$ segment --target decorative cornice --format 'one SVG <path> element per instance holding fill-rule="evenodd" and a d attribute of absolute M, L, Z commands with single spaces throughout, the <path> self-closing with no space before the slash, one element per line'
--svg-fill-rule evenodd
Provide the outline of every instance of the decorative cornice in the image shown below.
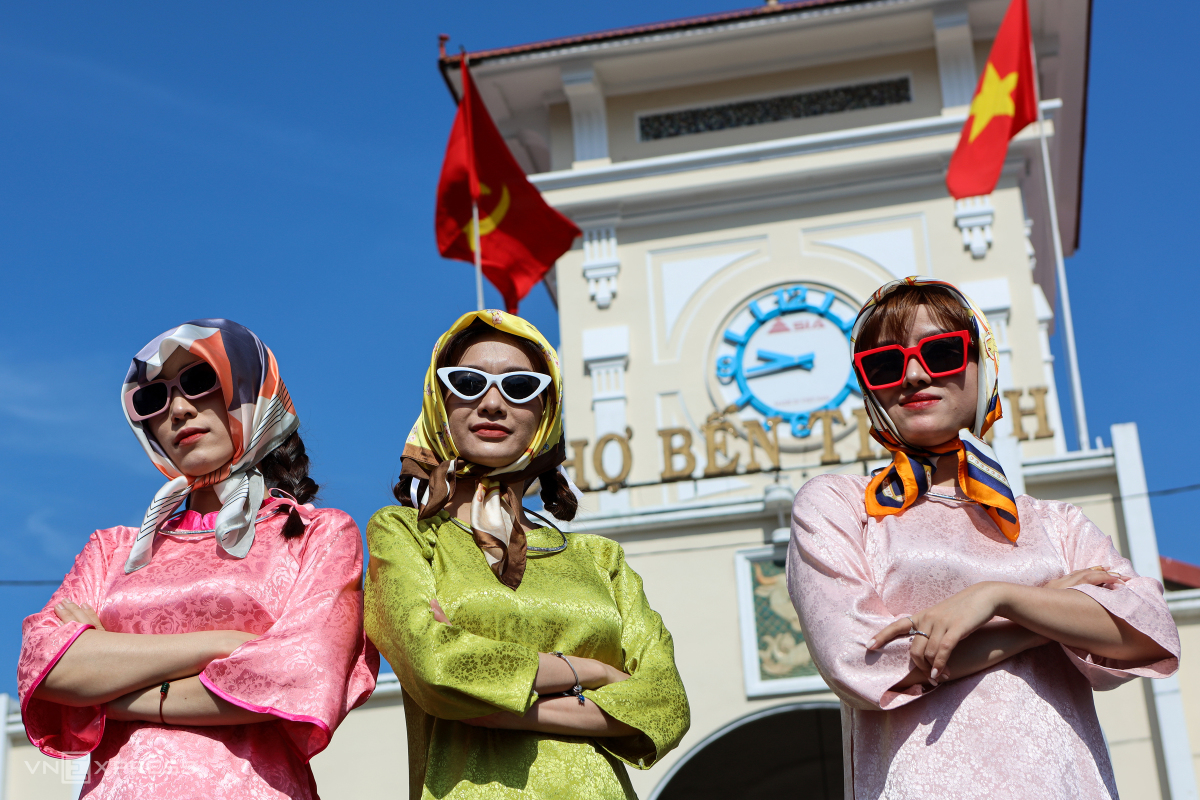
<path fill-rule="evenodd" d="M 967 114 L 960 113 L 765 141 L 620 162 L 575 170 L 564 170 L 532 175 L 528 177 L 543 193 L 608 183 L 781 158 L 958 133 L 967 119 Z M 1062 107 L 1061 99 L 1042 100 L 1043 112 L 1052 112 Z M 1036 138 L 1036 129 L 1029 128 L 1020 136 L 1027 139 L 1031 132 Z"/>
<path fill-rule="evenodd" d="M 855 196 L 940 185 L 966 116 L 957 114 L 665 156 L 530 176 L 549 202 L 586 229 L 602 218 L 619 229 Z M 1032 126 L 1015 139 L 1004 168 L 1007 175 L 1020 175 L 1028 158 L 1037 157 L 1037 130 Z M 1046 101 L 1047 108 L 1058 108 L 1059 101 Z"/>

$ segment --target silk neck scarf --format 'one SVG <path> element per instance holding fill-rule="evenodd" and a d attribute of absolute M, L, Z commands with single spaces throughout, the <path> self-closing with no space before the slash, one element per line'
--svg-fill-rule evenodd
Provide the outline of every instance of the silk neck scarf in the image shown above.
<path fill-rule="evenodd" d="M 245 558 L 254 540 L 255 519 L 265 497 L 264 477 L 255 466 L 296 430 L 299 423 L 289 394 L 280 377 L 275 357 L 254 333 L 232 321 L 221 319 L 204 319 L 185 323 L 155 338 L 134 357 L 121 393 L 158 378 L 164 363 L 180 348 L 200 357 L 214 368 L 218 375 L 234 448 L 230 462 L 212 473 L 197 477 L 183 475 L 143 423 L 125 417 L 153 463 L 169 480 L 159 489 L 147 511 L 125 567 L 126 575 L 150 563 L 155 533 L 193 490 L 212 486 L 222 504 L 216 523 L 216 541 L 231 557 Z"/>
<path fill-rule="evenodd" d="M 860 311 L 852 331 L 852 343 L 858 340 L 865 325 L 883 299 L 902 286 L 937 286 L 945 289 L 973 315 L 978 341 L 979 391 L 975 421 L 972 429 L 961 428 L 956 438 L 936 447 L 924 448 L 913 446 L 905 441 L 882 406 L 858 375 L 866 408 L 872 424 L 872 436 L 893 454 L 893 463 L 872 478 L 866 489 L 866 509 L 871 516 L 884 516 L 902 513 L 930 489 L 936 459 L 941 456 L 958 458 L 958 485 L 968 497 L 981 505 L 1009 540 L 1016 542 L 1020 529 L 1015 498 L 995 453 L 982 438 L 1002 414 L 998 388 L 998 350 L 985 316 L 972 300 L 950 283 L 924 277 L 909 277 L 887 283 L 875 292 Z"/>
<path fill-rule="evenodd" d="M 521 499 L 526 481 L 560 465 L 565 459 L 561 414 L 563 391 L 558 354 L 535 327 L 520 317 L 496 310 L 483 310 L 463 315 L 437 340 L 424 381 L 422 410 L 407 439 L 402 456 L 402 504 L 418 508 L 418 519 L 426 519 L 441 511 L 454 495 L 458 478 L 477 482 L 471 512 L 471 533 L 494 573 L 503 584 L 514 590 L 520 585 L 526 565 L 526 538 L 519 525 Z M 510 464 L 495 469 L 472 463 L 461 458 L 451 435 L 442 386 L 436 372 L 440 357 L 453 336 L 480 321 L 496 330 L 534 342 L 540 349 L 546 365 L 534 365 L 534 371 L 547 370 L 553 381 L 544 394 L 542 419 L 532 440 L 520 456 Z"/>

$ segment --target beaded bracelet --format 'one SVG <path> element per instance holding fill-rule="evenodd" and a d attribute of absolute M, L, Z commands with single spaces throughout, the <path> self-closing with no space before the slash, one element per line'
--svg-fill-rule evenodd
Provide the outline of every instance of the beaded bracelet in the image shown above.
<path fill-rule="evenodd" d="M 577 671 L 566 656 L 560 651 L 554 651 L 549 654 L 560 658 L 566 662 L 571 670 L 575 679 L 575 685 L 566 693 L 571 695 L 577 697 L 580 705 L 585 705 L 585 700 L 583 693 L 583 688 L 580 684 Z"/>
<path fill-rule="evenodd" d="M 163 706 L 171 685 L 170 682 L 164 682 L 160 688 L 160 708 L 159 706 L 160 723 L 166 725 L 163 713 Z"/>

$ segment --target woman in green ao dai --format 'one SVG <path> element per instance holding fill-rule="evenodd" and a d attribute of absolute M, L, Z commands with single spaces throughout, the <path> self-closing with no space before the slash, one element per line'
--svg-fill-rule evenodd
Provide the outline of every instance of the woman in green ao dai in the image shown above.
<path fill-rule="evenodd" d="M 465 314 L 437 343 L 425 380 L 422 413 L 405 445 L 402 476 L 394 491 L 401 504 L 377 511 L 367 529 L 370 560 L 366 585 L 366 632 L 398 674 L 403 689 L 408 738 L 411 798 L 635 798 L 624 764 L 645 770 L 676 746 L 689 727 L 689 706 L 675 665 L 671 636 L 647 601 L 639 576 L 627 565 L 621 546 L 604 537 L 559 532 L 554 526 L 533 524 L 519 503 L 528 486 L 539 479 L 546 510 L 563 521 L 573 519 L 577 501 L 563 471 L 562 385 L 557 354 L 539 332 L 523 319 L 496 310 Z"/>

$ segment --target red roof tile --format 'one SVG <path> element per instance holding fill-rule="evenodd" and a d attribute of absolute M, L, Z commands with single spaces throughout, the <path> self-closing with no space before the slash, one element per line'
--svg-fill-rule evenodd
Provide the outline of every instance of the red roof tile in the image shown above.
<path fill-rule="evenodd" d="M 490 59 L 607 41 L 638 37 L 652 34 L 713 26 L 750 19 L 780 15 L 815 7 L 862 4 L 863 0 L 794 0 L 771 5 L 765 4 L 750 8 L 603 31 L 501 48 L 466 53 L 470 64 L 474 65 Z M 462 54 L 445 54 L 439 59 L 443 67 L 459 66 Z"/>
<path fill-rule="evenodd" d="M 1192 588 L 1200 588 L 1200 567 L 1192 564 L 1164 556 L 1160 556 L 1161 569 L 1164 581 L 1168 581 Z"/>

